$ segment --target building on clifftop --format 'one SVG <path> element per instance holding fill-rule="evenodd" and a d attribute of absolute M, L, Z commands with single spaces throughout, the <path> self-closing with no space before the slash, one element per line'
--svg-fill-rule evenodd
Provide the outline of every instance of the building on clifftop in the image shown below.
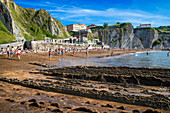
<path fill-rule="evenodd" d="M 140 24 L 141 25 L 136 27 L 138 28 L 151 28 L 151 24 Z"/>
<path fill-rule="evenodd" d="M 86 30 L 87 28 L 88 27 L 84 24 L 81 24 L 77 23 L 75 24 L 67 25 L 67 28 L 68 32 L 75 31 L 75 32 L 83 30 Z"/>
<path fill-rule="evenodd" d="M 89 25 L 88 28 L 93 28 L 98 26 L 93 24 L 91 25 Z"/>

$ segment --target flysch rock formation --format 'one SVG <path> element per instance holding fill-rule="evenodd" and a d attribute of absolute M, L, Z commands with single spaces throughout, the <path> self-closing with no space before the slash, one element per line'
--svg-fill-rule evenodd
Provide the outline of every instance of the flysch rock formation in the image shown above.
<path fill-rule="evenodd" d="M 170 47 L 170 34 L 160 34 L 159 37 L 161 39 L 165 38 L 165 41 L 164 39 L 162 43 L 164 47 Z"/>
<path fill-rule="evenodd" d="M 154 42 L 155 41 L 159 38 L 158 33 L 154 28 L 138 28 L 140 29 L 135 29 L 134 33 L 136 34 L 136 35 L 141 41 L 144 48 L 152 48 L 152 46 Z"/>
<path fill-rule="evenodd" d="M 143 49 L 143 47 L 140 40 L 137 38 L 133 32 L 133 27 L 130 23 L 126 23 L 124 24 L 123 24 L 119 26 L 115 26 L 109 27 L 103 30 L 97 31 L 95 32 L 97 33 L 93 33 L 97 36 L 95 37 L 99 37 L 99 38 L 103 43 L 108 45 L 114 48 L 121 48 L 130 49 L 134 48 Z"/>
<path fill-rule="evenodd" d="M 131 23 L 125 23 L 121 24 L 110 26 L 104 29 L 105 30 L 100 30 L 96 31 L 92 34 L 94 38 L 95 37 L 99 37 L 99 38 L 102 42 L 103 43 L 108 45 L 113 48 L 117 48 L 134 49 L 148 49 L 150 48 L 161 49 L 165 47 L 170 47 L 168 40 L 170 37 L 169 35 L 165 35 L 164 37 L 166 37 L 166 40 L 164 40 L 159 44 L 154 45 L 152 44 L 163 36 L 161 35 L 159 35 L 157 30 L 153 28 L 138 28 L 134 29 Z"/>

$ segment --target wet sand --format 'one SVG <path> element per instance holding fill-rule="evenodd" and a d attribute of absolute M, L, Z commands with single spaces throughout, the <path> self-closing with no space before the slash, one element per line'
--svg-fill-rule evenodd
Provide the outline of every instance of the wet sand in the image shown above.
<path fill-rule="evenodd" d="M 45 111 L 50 112 L 71 112 L 69 113 L 76 112 L 103 112 L 101 113 L 108 112 L 114 113 L 125 112 L 133 112 L 134 109 L 139 112 L 143 112 L 147 110 L 147 109 L 151 109 L 155 111 L 168 113 L 168 110 L 159 109 L 155 109 L 151 107 L 141 106 L 137 105 L 133 105 L 116 102 L 102 100 L 98 100 L 79 96 L 66 94 L 62 93 L 58 93 L 53 91 L 48 91 L 41 89 L 41 90 L 33 88 L 25 87 L 7 82 L 0 81 L 0 111 L 3 112 L 41 112 Z M 57 63 L 60 58 L 64 58 L 68 59 L 72 58 L 76 59 L 81 58 L 86 58 L 85 53 L 78 53 L 74 56 L 70 53 L 63 56 L 59 56 L 53 55 L 50 61 L 47 53 L 42 53 L 40 54 L 26 54 L 22 55 L 19 62 L 16 57 L 10 59 L 6 59 L 5 56 L 0 55 L 0 69 L 1 69 L 0 73 L 1 77 L 5 77 L 9 79 L 13 79 L 16 78 L 21 81 L 27 79 L 33 80 L 42 79 L 38 83 L 48 84 L 50 80 L 56 84 L 72 86 L 81 88 L 83 85 L 83 88 L 89 89 L 104 90 L 108 90 L 108 85 L 110 89 L 113 88 L 112 91 L 119 90 L 125 93 L 127 89 L 129 92 L 134 92 L 138 93 L 149 87 L 153 92 L 157 90 L 162 87 L 156 86 L 157 87 L 143 85 L 139 88 L 126 88 L 120 84 L 101 84 L 101 81 L 86 80 L 77 84 L 71 82 L 72 81 L 74 82 L 75 79 L 70 79 L 66 77 L 62 76 L 59 80 L 54 76 L 41 73 L 35 69 L 45 68 L 31 63 L 44 64 L 53 64 Z M 93 56 L 110 55 L 111 51 L 106 52 L 102 51 L 90 51 L 89 54 L 91 58 Z M 119 53 L 123 54 L 129 52 L 134 52 L 138 50 L 133 51 L 114 51 L 114 53 Z M 102 87 L 102 89 L 98 88 L 98 86 Z M 164 88 L 165 92 L 168 89 Z M 160 90 L 160 92 L 162 91 L 164 90 Z"/>

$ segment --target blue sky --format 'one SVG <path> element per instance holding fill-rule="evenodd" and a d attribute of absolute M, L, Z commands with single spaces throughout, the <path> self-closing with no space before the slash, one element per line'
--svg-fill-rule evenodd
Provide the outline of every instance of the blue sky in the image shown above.
<path fill-rule="evenodd" d="M 67 25 L 75 23 L 80 23 L 88 25 L 93 24 L 99 25 L 103 25 L 103 23 L 107 23 L 110 25 L 116 24 L 116 22 L 128 22 L 132 23 L 134 27 L 135 27 L 141 23 L 143 24 L 146 23 L 151 23 L 153 27 L 170 25 L 170 0 L 70 0 L 21 0 L 15 0 L 13 1 L 22 7 L 27 8 L 35 8 L 36 10 L 43 9 L 47 10 L 52 16 L 53 17 L 59 20 L 65 25 Z"/>

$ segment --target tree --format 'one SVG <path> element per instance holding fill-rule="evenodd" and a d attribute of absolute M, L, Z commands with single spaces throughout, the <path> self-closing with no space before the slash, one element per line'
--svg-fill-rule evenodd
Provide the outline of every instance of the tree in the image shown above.
<path fill-rule="evenodd" d="M 104 23 L 103 27 L 106 28 L 108 27 L 108 23 Z"/>
<path fill-rule="evenodd" d="M 115 23 L 118 24 L 120 24 L 120 22 Z"/>

